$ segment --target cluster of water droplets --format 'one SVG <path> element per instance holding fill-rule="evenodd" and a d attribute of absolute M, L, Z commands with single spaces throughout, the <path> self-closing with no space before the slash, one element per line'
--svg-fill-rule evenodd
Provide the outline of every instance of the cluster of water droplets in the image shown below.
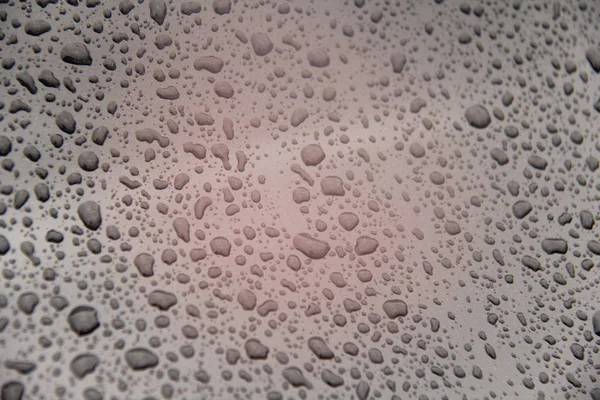
<path fill-rule="evenodd" d="M 600 47 L 597 37 L 600 10 L 594 1 L 384 1 L 370 0 L 294 2 L 126 0 L 40 0 L 25 2 L 0 0 L 1 79 L 0 122 L 0 400 L 41 399 L 376 399 L 481 398 L 600 399 L 598 268 L 599 171 Z"/>

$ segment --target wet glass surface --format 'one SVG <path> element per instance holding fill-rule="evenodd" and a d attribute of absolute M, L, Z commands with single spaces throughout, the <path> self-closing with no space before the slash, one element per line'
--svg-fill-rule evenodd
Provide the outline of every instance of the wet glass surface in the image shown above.
<path fill-rule="evenodd" d="M 598 181 L 600 89 L 599 3 L 592 1 L 274 1 L 60 0 L 0 1 L 0 272 L 0 400 L 37 399 L 587 399 L 600 400 L 598 282 L 600 185 Z"/>

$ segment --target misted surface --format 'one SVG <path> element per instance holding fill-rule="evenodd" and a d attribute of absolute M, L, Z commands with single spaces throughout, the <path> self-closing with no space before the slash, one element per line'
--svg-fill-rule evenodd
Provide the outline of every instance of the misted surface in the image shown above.
<path fill-rule="evenodd" d="M 357 399 L 600 399 L 599 229 L 599 214 L 600 10 L 596 1 L 383 1 L 361 0 L 339 1 L 0 0 L 0 400 L 41 399 Z"/>

